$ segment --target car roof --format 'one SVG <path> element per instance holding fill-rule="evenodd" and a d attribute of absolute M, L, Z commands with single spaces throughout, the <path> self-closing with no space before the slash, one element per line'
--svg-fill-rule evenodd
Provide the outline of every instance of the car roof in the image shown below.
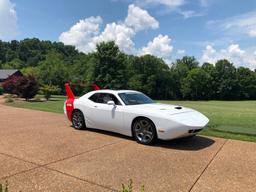
<path fill-rule="evenodd" d="M 103 90 L 98 90 L 90 92 L 91 93 L 110 93 L 115 94 L 129 92 L 134 92 L 138 93 L 138 91 L 132 90 L 115 90 L 105 89 L 101 89 Z"/>
<path fill-rule="evenodd" d="M 88 98 L 94 94 L 97 93 L 108 93 L 116 95 L 120 93 L 129 93 L 133 92 L 136 93 L 140 93 L 139 91 L 131 90 L 116 90 L 104 89 L 100 89 L 102 90 L 97 90 L 89 92 L 80 97 L 81 99 L 84 98 Z"/>

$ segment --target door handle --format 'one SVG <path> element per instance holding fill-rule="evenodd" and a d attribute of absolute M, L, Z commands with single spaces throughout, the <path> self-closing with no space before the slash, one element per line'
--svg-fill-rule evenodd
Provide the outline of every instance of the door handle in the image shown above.
<path fill-rule="evenodd" d="M 96 104 L 95 106 L 92 107 L 97 108 Z"/>

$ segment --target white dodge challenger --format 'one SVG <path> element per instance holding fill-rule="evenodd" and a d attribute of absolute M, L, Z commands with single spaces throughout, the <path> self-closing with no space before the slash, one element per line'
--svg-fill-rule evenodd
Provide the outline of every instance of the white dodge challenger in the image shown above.
<path fill-rule="evenodd" d="M 141 92 L 129 90 L 98 90 L 89 92 L 76 100 L 68 84 L 65 85 L 68 98 L 65 102 L 64 107 L 64 111 L 70 121 L 75 129 L 80 129 L 89 128 L 100 129 L 119 133 L 125 135 L 134 137 L 136 141 L 142 144 L 151 144 L 158 139 L 167 140 L 176 138 L 194 136 L 209 122 L 208 118 L 199 112 L 192 109 L 174 105 L 163 104 L 157 103 Z"/>

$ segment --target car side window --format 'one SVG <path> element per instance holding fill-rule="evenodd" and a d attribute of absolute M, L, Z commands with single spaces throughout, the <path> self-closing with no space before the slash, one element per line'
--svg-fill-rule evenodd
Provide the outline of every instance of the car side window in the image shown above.
<path fill-rule="evenodd" d="M 121 105 L 120 101 L 112 94 L 106 93 L 96 93 L 94 94 L 90 97 L 88 98 L 92 101 L 98 103 L 107 104 L 107 102 L 112 100 L 113 101 L 114 101 L 116 105 Z"/>
<path fill-rule="evenodd" d="M 106 93 L 103 98 L 103 103 L 107 103 L 109 101 L 115 101 L 113 102 L 117 105 L 121 105 L 120 101 L 117 99 L 115 95 Z"/>
<path fill-rule="evenodd" d="M 98 98 L 99 94 L 97 93 L 93 94 L 93 95 L 89 97 L 89 101 L 90 100 L 97 103 L 98 102 Z"/>

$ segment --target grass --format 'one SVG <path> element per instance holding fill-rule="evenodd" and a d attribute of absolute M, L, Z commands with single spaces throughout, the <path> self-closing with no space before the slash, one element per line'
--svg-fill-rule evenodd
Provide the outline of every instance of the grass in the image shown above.
<path fill-rule="evenodd" d="M 36 110 L 44 111 L 48 112 L 63 113 L 63 111 L 64 101 L 66 100 L 66 96 L 60 96 L 54 95 L 56 96 L 52 96 L 52 98 L 48 101 L 43 101 L 45 100 L 39 101 L 35 101 L 21 102 L 17 102 L 7 105 L 21 108 L 26 108 Z"/>
<path fill-rule="evenodd" d="M 206 135 L 227 138 L 243 140 L 252 141 L 256 141 L 256 101 L 158 101 L 164 103 L 180 105 L 198 110 L 204 114 L 210 119 L 210 123 L 208 124 L 207 128 L 202 131 L 201 134 Z"/>
<path fill-rule="evenodd" d="M 210 136 L 250 141 L 256 142 L 256 101 L 159 101 L 157 102 L 179 105 L 195 109 L 206 115 L 210 120 L 210 122 L 206 128 L 199 134 Z M 59 113 L 63 113 L 63 107 L 66 96 L 54 96 L 47 102 L 43 101 L 39 102 L 14 102 L 7 105 L 18 107 L 31 109 Z"/>

